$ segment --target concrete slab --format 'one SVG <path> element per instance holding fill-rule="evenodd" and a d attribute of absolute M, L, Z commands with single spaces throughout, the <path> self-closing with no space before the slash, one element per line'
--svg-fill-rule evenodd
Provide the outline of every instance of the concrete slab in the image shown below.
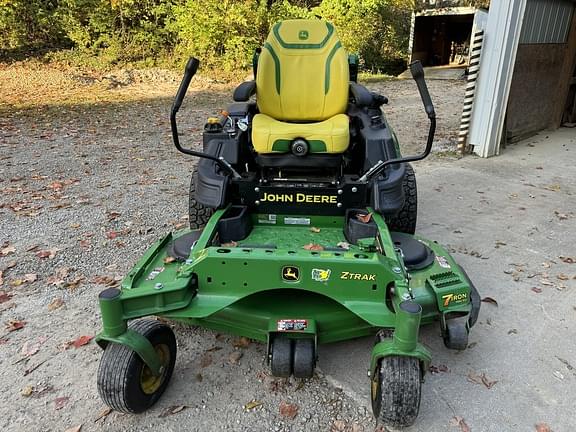
<path fill-rule="evenodd" d="M 422 329 L 421 340 L 433 353 L 433 365 L 445 365 L 450 372 L 428 375 L 424 384 L 419 420 L 409 431 L 434 431 L 457 430 L 449 423 L 454 416 L 461 416 L 474 432 L 533 431 L 536 423 L 545 422 L 554 432 L 573 431 L 576 420 L 574 405 L 576 398 L 576 266 L 558 257 L 576 257 L 576 168 L 574 164 L 576 153 L 576 132 L 572 129 L 562 129 L 553 133 L 543 133 L 506 149 L 500 157 L 488 159 L 468 157 L 456 162 L 429 161 L 415 164 L 419 184 L 419 233 L 449 246 L 477 286 L 482 296 L 497 299 L 498 307 L 484 302 L 479 319 L 470 336 L 470 348 L 464 352 L 453 352 L 444 348 L 437 325 Z M 336 385 L 341 387 L 360 404 L 369 405 L 369 385 L 366 373 L 372 342 L 371 338 L 320 347 L 320 367 Z M 490 389 L 469 380 L 468 373 L 484 374 L 498 382 Z"/>
<path fill-rule="evenodd" d="M 442 66 L 428 67 L 424 67 L 426 79 L 431 80 L 454 80 L 463 79 L 465 75 L 466 66 L 448 65 Z M 412 79 L 412 77 L 409 69 L 408 69 L 398 76 L 398 78 L 403 79 Z"/>

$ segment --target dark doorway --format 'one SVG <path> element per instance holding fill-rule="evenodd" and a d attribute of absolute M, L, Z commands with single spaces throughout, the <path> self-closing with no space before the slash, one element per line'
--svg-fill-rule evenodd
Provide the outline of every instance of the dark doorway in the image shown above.
<path fill-rule="evenodd" d="M 471 35 L 474 19 L 474 14 L 467 14 L 463 15 L 447 15 L 419 16 L 415 17 L 414 33 L 412 53 L 412 61 L 419 60 L 426 66 L 459 65 L 467 64 L 468 60 L 468 53 Z"/>

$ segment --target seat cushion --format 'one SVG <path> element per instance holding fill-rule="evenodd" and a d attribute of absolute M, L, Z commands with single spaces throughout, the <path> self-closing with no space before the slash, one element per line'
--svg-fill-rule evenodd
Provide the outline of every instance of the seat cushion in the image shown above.
<path fill-rule="evenodd" d="M 349 146 L 349 117 L 344 114 L 338 114 L 324 121 L 315 123 L 287 123 L 276 120 L 264 114 L 258 114 L 253 118 L 252 129 L 252 141 L 254 149 L 260 154 L 273 153 L 284 153 L 289 152 L 291 143 L 297 138 L 303 138 L 309 143 L 310 153 L 343 153 Z"/>

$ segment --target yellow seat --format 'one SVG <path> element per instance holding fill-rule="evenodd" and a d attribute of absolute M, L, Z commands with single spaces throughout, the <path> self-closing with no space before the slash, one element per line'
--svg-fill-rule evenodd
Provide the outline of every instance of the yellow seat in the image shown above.
<path fill-rule="evenodd" d="M 278 121 L 264 114 L 259 114 L 254 117 L 252 137 L 255 147 L 259 153 L 276 152 L 289 152 L 291 143 L 298 138 L 303 138 L 308 142 L 311 153 L 342 153 L 347 149 L 349 141 L 349 118 L 344 114 L 338 114 L 324 121 L 315 123 L 290 123 Z"/>
<path fill-rule="evenodd" d="M 255 115 L 252 126 L 252 143 L 256 152 L 264 154 L 290 151 L 290 145 L 295 138 L 307 139 L 311 153 L 342 153 L 347 149 L 349 142 L 349 121 L 345 113 L 348 102 L 349 76 L 348 57 L 339 40 L 333 25 L 323 20 L 289 20 L 275 23 L 259 56 L 256 83 L 257 104 L 260 114 Z"/>

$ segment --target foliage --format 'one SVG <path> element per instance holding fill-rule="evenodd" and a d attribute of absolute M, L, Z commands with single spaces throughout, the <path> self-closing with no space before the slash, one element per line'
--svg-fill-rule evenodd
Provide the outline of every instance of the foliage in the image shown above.
<path fill-rule="evenodd" d="M 143 62 L 153 64 L 167 59 L 180 64 L 190 55 L 198 56 L 205 66 L 215 70 L 231 71 L 248 66 L 255 48 L 262 44 L 272 24 L 281 19 L 321 16 L 334 22 L 347 49 L 360 54 L 366 67 L 373 70 L 388 69 L 395 62 L 404 62 L 408 41 L 412 0 L 0 0 L 0 50 L 74 47 L 74 52 L 88 58 L 97 58 L 102 65 L 130 62 Z"/>
<path fill-rule="evenodd" d="M 403 58 L 407 49 L 410 29 L 410 19 L 411 11 L 410 2 L 399 0 L 324 0 L 314 11 L 319 15 L 333 22 L 337 27 L 344 46 L 351 52 L 358 52 L 364 63 L 364 67 L 373 71 L 386 69 L 387 63 Z"/>

